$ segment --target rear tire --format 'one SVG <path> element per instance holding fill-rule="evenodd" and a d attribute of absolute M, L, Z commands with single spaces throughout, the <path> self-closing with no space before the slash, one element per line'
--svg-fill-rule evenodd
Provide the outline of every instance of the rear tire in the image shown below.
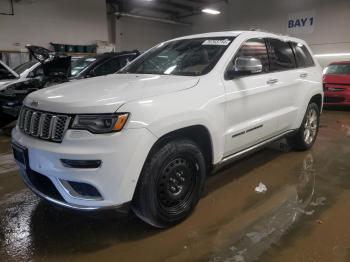
<path fill-rule="evenodd" d="M 192 141 L 184 139 L 169 142 L 159 148 L 148 157 L 142 171 L 135 193 L 131 208 L 140 219 L 155 227 L 164 228 L 174 225 L 180 222 L 190 215 L 200 198 L 204 185 L 206 174 L 206 169 L 205 158 L 199 147 Z"/>
<path fill-rule="evenodd" d="M 303 151 L 310 149 L 313 145 L 317 137 L 319 126 L 320 112 L 318 107 L 316 103 L 310 103 L 308 106 L 300 128 L 298 130 L 292 137 L 287 138 L 288 142 L 292 149 Z"/>

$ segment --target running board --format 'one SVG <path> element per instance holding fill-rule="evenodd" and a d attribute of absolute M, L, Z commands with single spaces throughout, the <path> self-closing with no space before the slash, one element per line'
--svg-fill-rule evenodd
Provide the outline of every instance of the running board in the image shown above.
<path fill-rule="evenodd" d="M 278 140 L 291 133 L 295 132 L 295 130 L 288 130 L 278 135 L 265 140 L 248 148 L 242 150 L 230 155 L 223 158 L 219 163 L 215 165 L 215 167 L 219 167 L 229 162 L 237 159 L 242 157 L 251 152 L 260 148 L 265 145 L 277 140 Z"/>

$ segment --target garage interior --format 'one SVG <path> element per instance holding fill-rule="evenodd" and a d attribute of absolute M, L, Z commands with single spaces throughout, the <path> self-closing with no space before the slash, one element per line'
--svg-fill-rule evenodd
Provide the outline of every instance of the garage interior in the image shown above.
<path fill-rule="evenodd" d="M 300 152 L 291 150 L 284 139 L 274 142 L 250 155 L 223 167 L 208 177 L 201 199 L 191 216 L 176 226 L 162 230 L 152 228 L 139 220 L 131 213 L 120 214 L 111 210 L 98 213 L 81 213 L 53 207 L 33 194 L 22 182 L 18 167 L 13 159 L 11 145 L 11 131 L 16 123 L 16 118 L 0 113 L 0 261 L 136 261 L 234 261 L 238 262 L 259 261 L 338 261 L 350 261 L 350 212 L 348 205 L 350 194 L 350 106 L 323 107 L 317 141 L 311 150 Z M 120 52 L 137 50 L 141 53 L 164 41 L 183 36 L 201 33 L 240 30 L 259 30 L 301 38 L 308 43 L 316 59 L 323 68 L 333 62 L 350 61 L 350 0 L 267 0 L 263 1 L 245 0 L 89 0 L 82 1 L 56 0 L 1 0 L 0 5 L 0 60 L 12 69 L 32 59 L 26 45 L 34 45 L 57 51 L 77 59 L 107 52 Z M 300 29 L 291 26 L 290 19 L 309 13 L 314 20 L 308 28 Z"/>

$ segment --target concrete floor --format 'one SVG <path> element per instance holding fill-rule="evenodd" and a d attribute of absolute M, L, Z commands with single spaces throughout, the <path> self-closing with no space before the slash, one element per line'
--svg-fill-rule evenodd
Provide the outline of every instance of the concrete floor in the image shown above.
<path fill-rule="evenodd" d="M 10 154 L 10 136 L 0 135 L 0 261 L 187 261 L 232 261 L 243 262 L 259 260 L 268 262 L 279 261 L 350 261 L 350 205 L 350 110 L 323 112 L 319 136 L 312 150 L 308 152 L 288 152 L 280 149 L 280 143 L 275 143 L 267 148 L 229 166 L 208 178 L 205 193 L 193 214 L 182 224 L 166 230 L 155 230 L 142 223 L 132 215 L 126 216 L 117 215 L 113 212 L 91 215 L 74 213 L 54 208 L 43 202 L 26 189 L 20 179 Z M 254 189 L 261 182 L 267 186 L 267 193 L 256 193 Z"/>

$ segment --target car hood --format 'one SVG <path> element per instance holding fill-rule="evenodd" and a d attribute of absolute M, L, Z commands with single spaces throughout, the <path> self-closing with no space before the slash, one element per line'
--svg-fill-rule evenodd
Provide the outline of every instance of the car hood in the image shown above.
<path fill-rule="evenodd" d="M 111 113 L 116 111 L 123 104 L 130 101 L 152 97 L 174 92 L 193 87 L 198 83 L 199 77 L 178 76 L 164 75 L 150 75 L 128 74 L 114 74 L 105 76 L 71 82 L 40 90 L 30 94 L 23 103 L 27 106 L 36 105 L 39 110 L 61 113 Z"/>
<path fill-rule="evenodd" d="M 16 80 L 0 80 L 0 91 L 5 89 L 8 85 L 9 84 L 13 82 L 16 82 Z"/>
<path fill-rule="evenodd" d="M 324 76 L 324 83 L 335 84 L 343 84 L 350 85 L 350 75 L 340 74 L 329 74 Z"/>

